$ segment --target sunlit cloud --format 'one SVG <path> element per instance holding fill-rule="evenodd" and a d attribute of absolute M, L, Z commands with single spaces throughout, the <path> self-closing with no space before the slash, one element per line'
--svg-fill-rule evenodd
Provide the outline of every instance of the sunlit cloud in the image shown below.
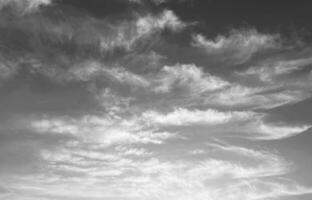
<path fill-rule="evenodd" d="M 310 107 L 312 93 L 311 52 L 309 42 L 304 39 L 286 37 L 282 30 L 265 29 L 252 24 L 244 27 L 223 25 L 223 20 L 215 19 L 219 24 L 208 23 L 201 13 L 187 12 L 195 7 L 208 5 L 199 1 L 153 0 L 149 1 L 135 0 L 94 1 L 86 3 L 82 1 L 18 0 L 0 0 L 0 198 L 6 200 L 159 200 L 179 199 L 184 200 L 258 200 L 287 199 L 293 196 L 311 195 L 310 175 L 306 171 L 311 161 L 305 157 L 310 154 L 308 144 L 312 125 Z M 213 6 L 214 1 L 207 4 Z"/>
<path fill-rule="evenodd" d="M 207 110 L 203 111 L 197 110 L 190 110 L 179 108 L 170 113 L 166 114 L 161 114 L 154 111 L 148 111 L 143 114 L 143 119 L 149 122 L 148 123 L 153 125 L 156 124 L 167 126 L 184 126 L 200 124 L 214 125 L 230 123 L 232 121 L 239 121 L 249 119 L 255 114 L 251 112 L 220 112 L 216 110 Z"/>
<path fill-rule="evenodd" d="M 243 63 L 247 61 L 256 53 L 262 50 L 273 48 L 278 48 L 279 46 L 278 39 L 278 35 L 268 35 L 260 33 L 253 29 L 249 30 L 235 30 L 230 32 L 228 36 L 218 35 L 215 39 L 211 40 L 208 39 L 204 36 L 200 34 L 194 35 L 193 40 L 194 40 L 193 45 L 204 50 L 207 55 L 213 55 L 221 59 L 226 60 L 235 64 L 239 64 Z"/>
<path fill-rule="evenodd" d="M 161 144 L 165 140 L 175 137 L 175 133 L 165 132 L 160 132 L 156 130 L 152 129 L 147 129 L 144 125 L 140 124 L 136 121 L 130 120 L 123 120 L 118 118 L 112 117 L 105 117 L 103 118 L 95 116 L 86 116 L 81 119 L 66 119 L 66 118 L 37 120 L 33 121 L 31 127 L 35 130 L 42 133 L 68 134 L 73 135 L 81 139 L 86 142 L 99 143 L 105 146 L 108 146 L 116 144 L 125 144 L 138 143 L 149 144 L 147 143 Z"/>

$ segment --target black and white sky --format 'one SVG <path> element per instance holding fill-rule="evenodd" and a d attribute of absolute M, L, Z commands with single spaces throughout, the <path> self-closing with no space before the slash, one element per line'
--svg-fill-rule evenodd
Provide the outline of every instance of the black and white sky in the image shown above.
<path fill-rule="evenodd" d="M 312 2 L 304 0 L 126 0 L 0 0 L 0 200 L 270 200 L 308 200 L 312 198 L 312 45 Z"/>

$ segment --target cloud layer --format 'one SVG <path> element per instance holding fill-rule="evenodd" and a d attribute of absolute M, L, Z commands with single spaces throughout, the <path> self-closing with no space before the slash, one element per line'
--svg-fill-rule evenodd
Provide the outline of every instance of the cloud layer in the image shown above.
<path fill-rule="evenodd" d="M 248 200 L 287 199 L 293 196 L 311 195 L 312 191 L 305 163 L 300 158 L 310 154 L 303 138 L 307 138 L 312 126 L 308 109 L 312 95 L 311 86 L 311 48 L 298 40 L 285 37 L 282 32 L 262 31 L 252 27 L 235 27 L 225 32 L 212 34 L 203 27 L 202 22 L 193 21 L 174 7 L 188 2 L 182 1 L 122 1 L 127 7 L 123 13 L 97 14 L 97 9 L 104 9 L 105 2 L 95 1 L 84 8 L 76 2 L 33 0 L 18 1 L 12 0 L 0 0 L 0 122 L 0 198 L 6 200 L 34 199 L 53 200 L 65 199 L 72 200 L 92 199 L 123 200 L 167 200 L 171 199 L 192 200 Z M 291 120 L 291 116 L 282 116 L 279 111 L 295 109 L 296 120 Z M 302 179 L 300 169 L 306 175 Z M 291 147 L 295 140 L 296 148 Z M 112 10 L 115 4 L 111 2 Z"/>

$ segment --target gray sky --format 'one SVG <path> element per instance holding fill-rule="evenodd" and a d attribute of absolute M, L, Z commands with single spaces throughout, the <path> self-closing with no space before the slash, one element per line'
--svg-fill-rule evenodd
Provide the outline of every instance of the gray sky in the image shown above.
<path fill-rule="evenodd" d="M 236 4 L 224 1 L 184 0 L 92 0 L 0 0 L 0 199 L 7 200 L 188 200 L 306 200 L 312 197 L 311 153 L 312 101 L 312 71 L 311 27 L 308 14 L 310 10 L 306 1 L 298 4 L 278 0 L 274 3 L 239 0 Z"/>

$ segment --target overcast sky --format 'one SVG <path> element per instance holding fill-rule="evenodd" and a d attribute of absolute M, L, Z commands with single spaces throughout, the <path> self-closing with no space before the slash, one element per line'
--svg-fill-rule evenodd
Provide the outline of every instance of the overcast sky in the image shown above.
<path fill-rule="evenodd" d="M 276 200 L 308 200 L 312 198 L 312 48 L 311 1 L 255 0 L 29 0 L 0 0 L 0 200 Z"/>

